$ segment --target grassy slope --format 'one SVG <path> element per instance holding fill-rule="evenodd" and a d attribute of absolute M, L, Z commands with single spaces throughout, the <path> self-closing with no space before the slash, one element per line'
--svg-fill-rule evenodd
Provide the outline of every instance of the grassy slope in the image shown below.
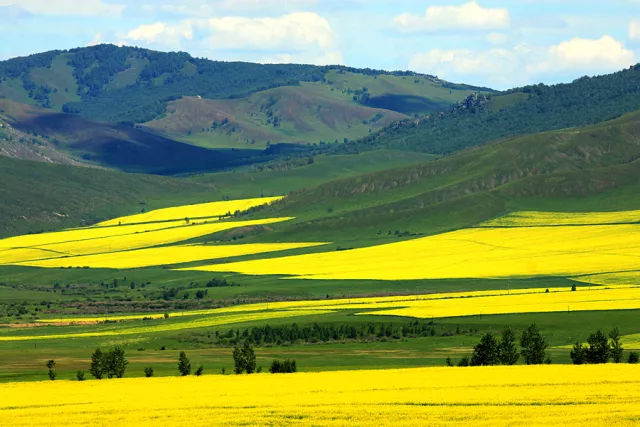
<path fill-rule="evenodd" d="M 640 164 L 637 160 L 640 155 L 640 113 L 634 113 L 616 120 L 592 126 L 524 136 L 498 142 L 423 164 L 339 180 L 293 194 L 287 199 L 260 213 L 264 215 L 286 214 L 298 217 L 295 224 L 279 226 L 281 233 L 277 238 L 300 239 L 323 239 L 352 244 L 397 230 L 415 233 L 432 233 L 459 228 L 518 209 L 579 210 L 607 210 L 639 208 L 640 202 L 635 193 Z"/>
<path fill-rule="evenodd" d="M 3 202 L 0 206 L 0 235 L 7 235 L 34 232 L 91 223 L 123 214 L 172 204 L 212 200 L 212 186 L 184 182 L 174 179 L 151 176 L 127 174 L 96 169 L 42 163 L 0 157 L 0 181 L 4 182 L 0 188 L 0 192 Z"/>
<path fill-rule="evenodd" d="M 164 117 L 145 124 L 151 128 L 192 143 L 207 147 L 234 147 L 257 148 L 265 147 L 268 142 L 284 142 L 307 143 L 359 138 L 407 116 L 392 111 L 372 108 L 355 103 L 349 95 L 333 90 L 321 83 L 304 83 L 299 86 L 287 86 L 254 93 L 247 98 L 227 100 L 210 100 L 190 97 L 171 102 Z M 274 118 L 279 121 L 274 127 Z"/>

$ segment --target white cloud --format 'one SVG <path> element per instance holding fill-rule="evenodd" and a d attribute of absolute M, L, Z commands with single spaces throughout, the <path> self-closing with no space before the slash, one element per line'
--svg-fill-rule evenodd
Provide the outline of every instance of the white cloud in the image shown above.
<path fill-rule="evenodd" d="M 575 38 L 552 46 L 544 47 L 525 45 L 519 45 L 509 48 L 496 48 L 485 50 L 454 49 L 450 50 L 434 49 L 424 53 L 416 53 L 410 59 L 409 68 L 418 71 L 437 75 L 443 79 L 490 86 L 498 88 L 505 88 L 527 84 L 550 78 L 574 78 L 587 74 L 591 75 L 610 72 L 625 68 L 635 63 L 635 55 L 621 43 L 610 36 L 606 35 L 598 39 L 585 39 Z"/>
<path fill-rule="evenodd" d="M 39 15 L 59 15 L 82 16 L 99 16 L 110 15 L 108 16 L 120 15 L 125 6 L 121 4 L 106 3 L 101 0 L 61 0 L 57 1 L 49 0 L 0 0 L 0 6 L 16 6 L 32 14 Z"/>
<path fill-rule="evenodd" d="M 127 32 L 123 39 L 129 43 L 146 45 L 158 48 L 163 48 L 196 50 L 210 57 L 216 52 L 225 52 L 237 55 L 238 51 L 244 51 L 245 55 L 235 59 L 269 62 L 306 62 L 319 64 L 342 63 L 342 56 L 337 48 L 333 31 L 328 21 L 317 13 L 297 12 L 276 17 L 251 18 L 238 16 L 206 19 L 185 19 L 174 25 L 163 22 L 142 25 Z M 228 54 L 222 59 L 230 59 Z"/>
<path fill-rule="evenodd" d="M 480 6 L 475 0 L 458 6 L 431 6 L 427 8 L 424 16 L 415 15 L 406 13 L 399 15 L 394 18 L 394 23 L 397 29 L 403 32 L 430 32 L 442 30 L 483 30 L 500 29 L 509 27 L 510 21 L 509 11 L 504 8 L 485 8 Z"/>
<path fill-rule="evenodd" d="M 317 0 L 177 0 L 173 1 L 169 0 L 164 0 L 159 6 L 157 3 L 141 5 L 143 9 L 154 13 L 158 11 L 173 14 L 177 14 L 187 16 L 210 16 L 226 12 L 259 12 L 270 11 L 297 10 L 308 8 L 317 4 Z"/>
<path fill-rule="evenodd" d="M 633 52 L 625 48 L 623 44 L 607 34 L 598 39 L 592 39 L 574 38 L 550 47 L 548 51 L 548 58 L 538 66 L 541 70 L 545 71 L 559 68 L 586 71 L 593 73 L 606 72 L 628 67 L 635 62 L 635 56 Z"/>
<path fill-rule="evenodd" d="M 640 41 L 640 20 L 632 20 L 629 25 L 629 38 L 632 40 L 636 41 Z"/>

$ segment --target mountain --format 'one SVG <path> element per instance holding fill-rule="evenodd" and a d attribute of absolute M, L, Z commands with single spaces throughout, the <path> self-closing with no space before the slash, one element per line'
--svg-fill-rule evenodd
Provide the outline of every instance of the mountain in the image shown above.
<path fill-rule="evenodd" d="M 158 52 L 140 48 L 100 45 L 63 51 L 53 51 L 0 62 L 0 95 L 25 104 L 32 104 L 60 112 L 73 113 L 88 119 L 113 123 L 124 122 L 140 123 L 151 122 L 154 128 L 168 131 L 174 137 L 187 137 L 200 131 L 200 145 L 213 146 L 228 145 L 227 131 L 234 125 L 238 133 L 230 138 L 235 142 L 253 141 L 262 147 L 268 142 L 316 142 L 365 136 L 369 132 L 411 114 L 442 110 L 476 91 L 491 93 L 490 89 L 448 83 L 432 76 L 408 72 L 391 72 L 343 67 L 287 64 L 258 64 L 239 62 L 224 62 L 192 57 L 184 52 Z M 200 116 L 183 123 L 182 118 L 195 99 L 203 99 Z M 221 123 L 226 118 L 231 123 L 213 135 L 209 132 L 215 122 Z M 289 117 L 301 103 L 308 118 L 304 119 Z M 205 102 L 211 100 L 225 100 L 229 102 Z"/>

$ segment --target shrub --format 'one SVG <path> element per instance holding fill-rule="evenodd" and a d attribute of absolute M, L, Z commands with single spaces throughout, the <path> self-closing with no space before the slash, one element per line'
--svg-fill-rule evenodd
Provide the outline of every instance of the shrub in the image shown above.
<path fill-rule="evenodd" d="M 81 370 L 80 370 L 76 372 L 76 377 L 78 381 L 84 381 L 85 379 L 85 372 Z"/>
<path fill-rule="evenodd" d="M 297 368 L 295 360 L 286 359 L 283 361 L 277 360 L 273 360 L 271 366 L 269 370 L 272 373 L 292 373 L 297 371 Z"/>
<path fill-rule="evenodd" d="M 628 356 L 628 363 L 633 364 L 635 364 L 639 362 L 640 358 L 640 356 L 638 352 L 630 352 Z"/>
<path fill-rule="evenodd" d="M 51 381 L 55 380 L 57 375 L 56 370 L 55 372 L 56 362 L 53 360 L 49 360 L 46 365 L 48 369 L 48 376 Z"/>
<path fill-rule="evenodd" d="M 196 370 L 194 374 L 197 376 L 201 376 L 203 372 L 204 368 L 203 365 L 200 365 Z"/>
<path fill-rule="evenodd" d="M 190 361 L 186 355 L 186 354 L 183 350 L 179 355 L 178 369 L 180 373 L 182 376 L 186 376 L 190 374 L 191 370 L 191 365 Z"/>
<path fill-rule="evenodd" d="M 457 365 L 457 366 L 462 367 L 466 367 L 470 365 L 470 361 L 468 356 L 464 356 L 464 357 L 460 359 Z"/>
<path fill-rule="evenodd" d="M 152 367 L 145 367 L 144 370 L 145 377 L 152 377 L 154 373 L 154 371 Z"/>

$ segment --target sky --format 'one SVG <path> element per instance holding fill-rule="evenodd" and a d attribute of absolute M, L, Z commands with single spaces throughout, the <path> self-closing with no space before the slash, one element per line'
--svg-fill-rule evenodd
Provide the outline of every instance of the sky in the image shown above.
<path fill-rule="evenodd" d="M 640 0 L 510 0 L 217 0 L 0 0 L 0 60 L 55 49 L 65 49 L 104 43 L 144 47 L 164 51 L 185 51 L 194 56 L 218 60 L 237 60 L 266 63 L 295 63 L 334 64 L 392 70 L 408 70 L 435 75 L 446 80 L 501 89 L 542 82 L 549 84 L 570 81 L 581 76 L 609 73 L 640 62 Z"/>

